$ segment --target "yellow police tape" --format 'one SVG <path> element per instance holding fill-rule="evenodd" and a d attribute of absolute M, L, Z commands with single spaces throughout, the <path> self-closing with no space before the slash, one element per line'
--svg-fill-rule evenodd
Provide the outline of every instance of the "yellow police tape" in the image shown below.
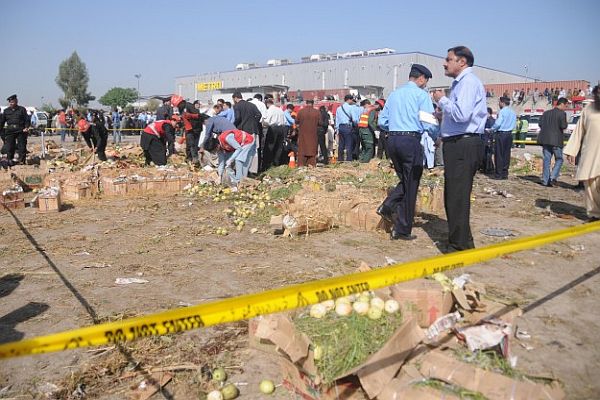
<path fill-rule="evenodd" d="M 383 287 L 488 260 L 507 254 L 540 246 L 549 243 L 600 230 L 599 221 L 483 247 L 380 268 L 369 271 L 315 281 L 204 304 L 170 310 L 154 314 L 132 318 L 121 321 L 100 324 L 35 338 L 0 345 L 0 359 L 32 354 L 52 352 L 83 347 L 117 343 L 155 335 L 163 335 L 245 319 L 261 315 L 302 307 L 326 300 Z"/>

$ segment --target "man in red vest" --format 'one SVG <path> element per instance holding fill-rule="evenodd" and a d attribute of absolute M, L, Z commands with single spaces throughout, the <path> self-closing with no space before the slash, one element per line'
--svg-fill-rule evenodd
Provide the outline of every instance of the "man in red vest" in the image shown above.
<path fill-rule="evenodd" d="M 219 149 L 218 153 L 219 161 L 218 171 L 222 181 L 223 181 L 225 169 L 233 187 L 237 188 L 240 181 L 247 176 L 251 162 L 256 153 L 256 145 L 255 136 L 242 130 L 235 129 L 225 131 L 219 135 Z M 235 168 L 235 173 L 232 167 L 233 165 Z"/>
<path fill-rule="evenodd" d="M 174 119 L 157 121 L 153 122 L 146 126 L 141 134 L 140 141 L 140 145 L 144 151 L 144 155 L 146 160 L 146 165 L 150 165 L 151 162 L 158 166 L 167 164 L 167 156 L 166 137 L 174 135 L 174 130 L 178 123 L 178 118 Z"/>

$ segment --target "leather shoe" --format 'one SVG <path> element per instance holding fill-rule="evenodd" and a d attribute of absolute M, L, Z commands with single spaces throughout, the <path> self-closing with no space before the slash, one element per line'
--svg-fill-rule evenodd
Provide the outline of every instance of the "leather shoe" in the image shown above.
<path fill-rule="evenodd" d="M 392 219 L 392 210 L 387 206 L 383 204 L 378 207 L 376 211 L 378 215 L 379 215 L 385 220 L 390 223 L 393 222 Z"/>
<path fill-rule="evenodd" d="M 394 230 L 392 230 L 390 237 L 391 240 L 398 240 L 411 241 L 416 239 L 417 237 L 416 235 L 408 234 L 401 234 L 397 232 Z"/>

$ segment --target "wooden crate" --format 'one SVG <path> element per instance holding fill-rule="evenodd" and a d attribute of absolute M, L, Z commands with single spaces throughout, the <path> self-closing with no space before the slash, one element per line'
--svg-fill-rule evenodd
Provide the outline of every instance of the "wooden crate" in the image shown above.
<path fill-rule="evenodd" d="M 58 212 L 61 211 L 62 205 L 60 192 L 55 196 L 38 196 L 38 202 L 39 212 L 42 213 Z"/>
<path fill-rule="evenodd" d="M 96 192 L 95 183 L 91 182 L 82 182 L 66 181 L 61 185 L 62 199 L 73 201 L 76 201 L 84 199 L 92 198 Z"/>
<path fill-rule="evenodd" d="M 24 199 L 16 199 L 18 200 L 14 200 L 0 201 L 0 210 L 11 209 L 18 209 L 25 208 L 25 204 Z"/>

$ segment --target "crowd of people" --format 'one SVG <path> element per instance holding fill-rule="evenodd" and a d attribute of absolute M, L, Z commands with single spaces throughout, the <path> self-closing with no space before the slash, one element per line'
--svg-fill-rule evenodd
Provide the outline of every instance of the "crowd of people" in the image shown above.
<path fill-rule="evenodd" d="M 293 157 L 300 166 L 314 167 L 320 163 L 357 161 L 365 163 L 376 157 L 389 159 L 399 179 L 398 185 L 376 210 L 383 218 L 393 223 L 391 239 L 413 240 L 412 230 L 417 192 L 423 169 L 444 165 L 444 199 L 449 231 L 447 251 L 466 250 L 474 246 L 469 223 L 472 183 L 477 170 L 490 173 L 494 179 L 507 180 L 514 133 L 519 140 L 527 131 L 527 123 L 517 117 L 510 104 L 521 104 L 527 94 L 522 90 L 504 94 L 499 100 L 497 118 L 493 118 L 493 110 L 487 107 L 486 99 L 489 95 L 473 71 L 474 56 L 467 47 L 459 46 L 449 49 L 444 64 L 445 75 L 454 79 L 448 93 L 444 90 L 426 91 L 427 83 L 433 76 L 425 65 L 413 64 L 406 84 L 393 91 L 388 99 L 360 100 L 349 93 L 334 111 L 331 105 L 316 108 L 314 100 L 305 100 L 303 104 L 276 104 L 274 96 L 257 94 L 245 100 L 240 92 L 233 93 L 231 102 L 221 98 L 210 108 L 197 101 L 189 102 L 178 95 L 162 98 L 162 104 L 155 113 L 139 112 L 132 116 L 114 109 L 110 114 L 91 109 L 85 114 L 72 110 L 60 110 L 53 120 L 65 141 L 67 128 L 73 129 L 75 141 L 81 137 L 100 160 L 106 160 L 105 150 L 111 129 L 115 145 L 121 142 L 120 129 L 140 129 L 140 142 L 147 164 L 164 165 L 175 152 L 175 138 L 179 132 L 185 139 L 186 160 L 197 167 L 217 160 L 220 179 L 234 189 L 249 174 L 258 174 L 272 167 L 287 164 Z M 585 109 L 565 152 L 569 160 L 580 164 L 577 176 L 585 188 L 587 213 L 592 218 L 600 218 L 600 100 L 597 86 L 592 92 L 596 102 Z M 557 181 L 562 163 L 563 131 L 566 127 L 565 107 L 570 93 L 555 87 L 540 92 L 536 89 L 531 94 L 535 100 L 544 95 L 556 106 L 541 116 L 538 144 L 542 145 L 544 162 L 542 180 L 543 186 L 553 186 Z M 27 134 L 32 121 L 13 95 L 8 98 L 9 106 L 0 116 L 0 131 L 3 141 L 3 163 L 25 163 Z M 554 168 L 550 168 L 552 156 L 555 160 Z M 586 91 L 575 91 L 579 96 Z"/>

